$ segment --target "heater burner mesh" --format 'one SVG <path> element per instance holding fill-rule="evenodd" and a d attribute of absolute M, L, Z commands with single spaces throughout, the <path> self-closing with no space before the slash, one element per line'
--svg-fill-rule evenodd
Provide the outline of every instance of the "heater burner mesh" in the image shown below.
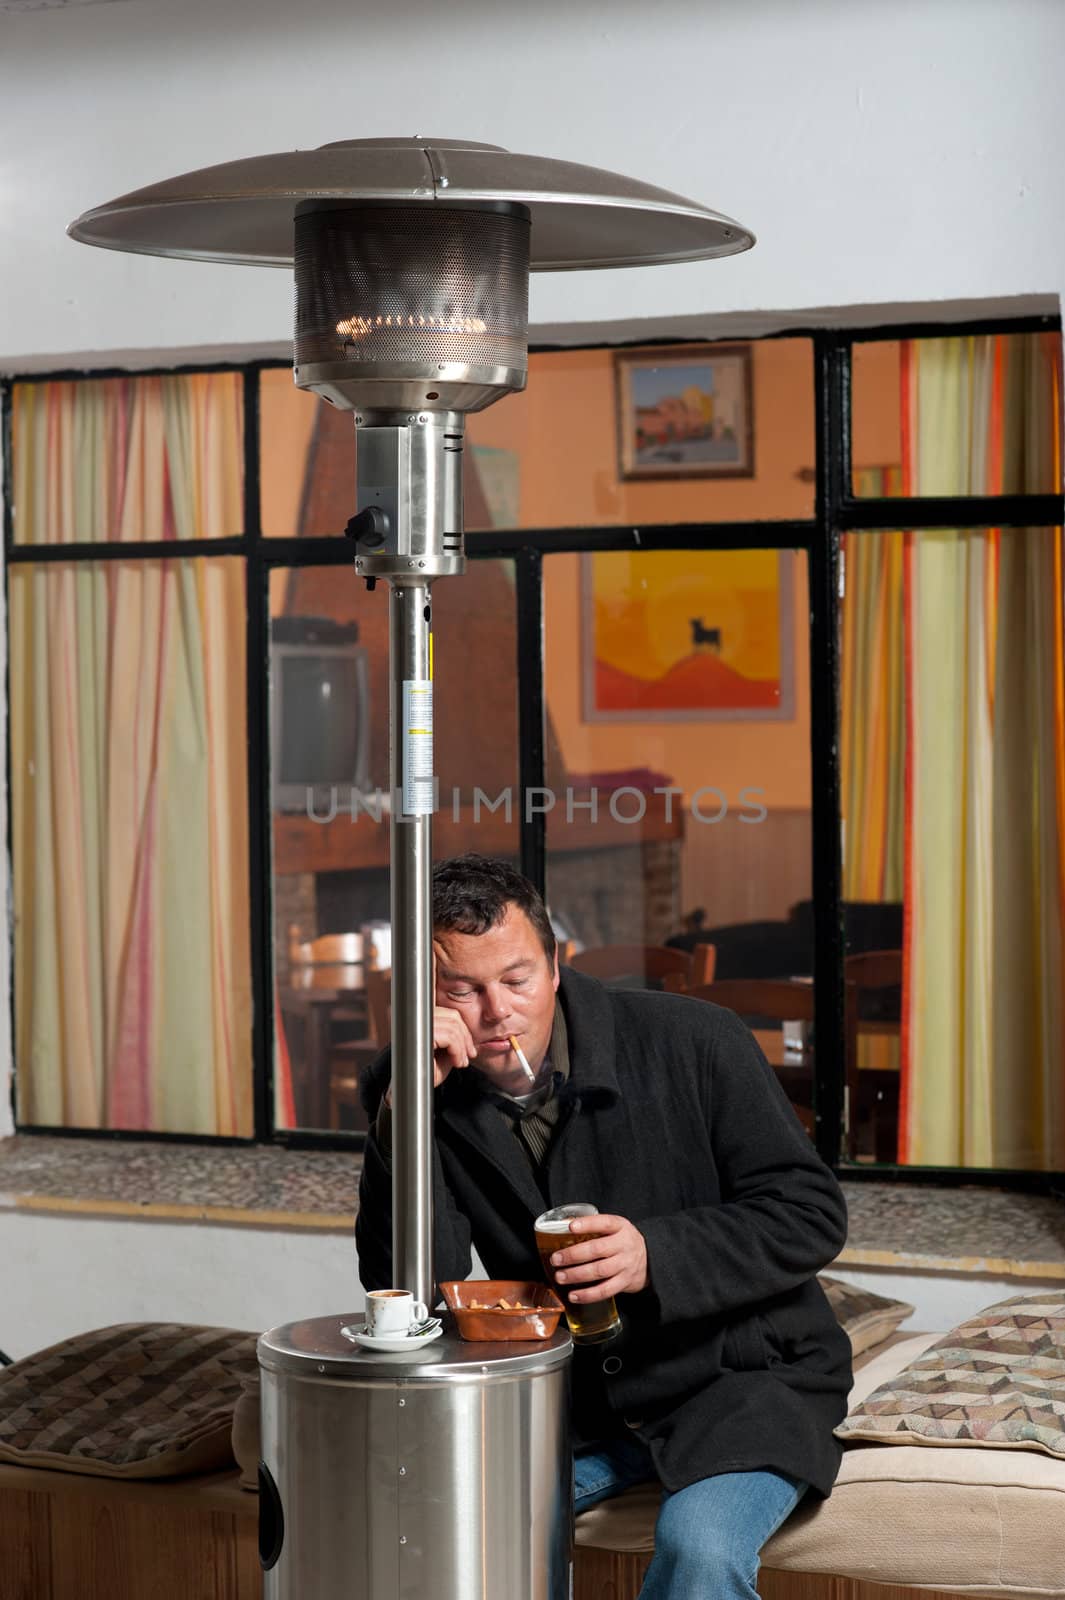
<path fill-rule="evenodd" d="M 530 230 L 527 215 L 495 211 L 469 211 L 422 205 L 418 207 L 359 207 L 309 211 L 295 217 L 296 353 L 297 368 L 339 363 L 408 366 L 413 364 L 432 370 L 450 362 L 476 368 L 526 369 Z"/>

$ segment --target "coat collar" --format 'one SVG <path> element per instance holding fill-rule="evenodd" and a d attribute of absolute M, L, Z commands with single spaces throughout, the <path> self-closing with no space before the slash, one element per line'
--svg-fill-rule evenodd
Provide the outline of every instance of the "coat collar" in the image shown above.
<path fill-rule="evenodd" d="M 614 1011 L 609 992 L 601 982 L 567 967 L 562 967 L 559 995 L 566 1021 L 569 1039 L 572 1091 L 578 1095 L 595 1094 L 615 1099 L 620 1095 L 616 1069 L 616 1037 Z"/>

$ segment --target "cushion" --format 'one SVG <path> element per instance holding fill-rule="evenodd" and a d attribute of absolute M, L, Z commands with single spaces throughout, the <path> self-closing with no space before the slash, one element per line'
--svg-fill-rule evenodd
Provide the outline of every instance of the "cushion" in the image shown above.
<path fill-rule="evenodd" d="M 852 1579 L 950 1591 L 997 1600 L 1061 1600 L 1065 1595 L 1065 1461 L 1037 1452 L 974 1451 L 946 1446 L 934 1451 L 912 1445 L 885 1450 L 860 1445 L 845 1450 L 837 1483 L 829 1500 L 802 1503 L 763 1549 L 763 1566 L 773 1571 L 830 1574 Z M 648 1484 L 593 1508 L 576 1519 L 576 1543 L 614 1550 L 650 1553 L 661 1490 Z M 852 1399 L 860 1402 L 892 1373 L 918 1358 L 938 1336 L 926 1334 L 899 1341 L 892 1349 L 878 1353 L 856 1375 Z"/>
<path fill-rule="evenodd" d="M 914 1314 L 914 1307 L 908 1303 L 886 1297 L 822 1274 L 818 1280 L 838 1321 L 850 1338 L 853 1355 L 857 1355 L 880 1344 L 896 1331 L 901 1322 Z"/>
<path fill-rule="evenodd" d="M 909 1365 L 868 1394 L 835 1431 L 844 1441 L 863 1440 L 903 1445 L 924 1444 L 1042 1451 L 1065 1459 L 1065 1293 L 1064 1289 L 1014 1297 L 985 1309 L 936 1341 Z"/>
<path fill-rule="evenodd" d="M 256 1335 L 235 1330 L 156 1323 L 120 1325 L 79 1335 L 0 1369 L 0 1461 L 127 1479 L 164 1477 L 209 1471 L 232 1465 L 230 1435 L 234 1407 L 244 1380 L 257 1374 Z"/>

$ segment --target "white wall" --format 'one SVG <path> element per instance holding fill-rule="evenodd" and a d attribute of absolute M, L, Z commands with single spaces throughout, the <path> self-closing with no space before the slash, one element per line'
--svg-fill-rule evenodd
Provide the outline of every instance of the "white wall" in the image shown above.
<path fill-rule="evenodd" d="M 0 368 L 57 365 L 72 354 L 286 343 L 291 332 L 288 272 L 165 262 L 85 248 L 64 238 L 64 225 L 84 208 L 165 176 L 234 157 L 381 133 L 442 132 L 625 171 L 738 216 L 760 236 L 752 254 L 722 262 L 648 270 L 554 275 L 533 281 L 533 323 L 559 324 L 861 305 L 1059 295 L 1065 275 L 1065 221 L 1059 169 L 1065 122 L 1059 67 L 1065 54 L 1065 5 L 1044 0 L 684 0 L 540 1 L 472 0 L 444 9 L 428 0 L 302 0 L 130 0 L 0 17 Z"/>
<path fill-rule="evenodd" d="M 902 1271 L 890 1268 L 860 1269 L 833 1265 L 826 1270 L 830 1276 L 885 1296 L 908 1302 L 915 1307 L 914 1315 L 906 1320 L 903 1328 L 915 1331 L 946 1331 L 980 1310 L 1009 1298 L 1052 1290 L 1060 1293 L 1063 1281 L 1022 1278 L 1003 1279 L 979 1274 Z"/>
<path fill-rule="evenodd" d="M 117 1219 L 0 1210 L 0 1349 L 16 1359 L 83 1330 L 130 1321 L 174 1321 L 260 1331 L 296 1319 L 361 1312 L 365 1296 L 357 1277 L 352 1229 L 337 1234 Z M 915 1314 L 905 1325 L 916 1331 L 945 1330 L 981 1308 L 1013 1295 L 1036 1292 L 1047 1285 L 1034 1280 L 833 1266 L 830 1275 L 915 1305 Z M 484 1268 L 476 1261 L 473 1276 L 483 1275 Z"/>
<path fill-rule="evenodd" d="M 365 1297 L 357 1279 L 353 1231 L 332 1234 L 148 1221 L 121 1221 L 56 1214 L 0 1211 L 0 1348 L 15 1359 L 83 1330 L 131 1321 L 173 1321 L 260 1331 L 292 1320 L 361 1311 Z"/>

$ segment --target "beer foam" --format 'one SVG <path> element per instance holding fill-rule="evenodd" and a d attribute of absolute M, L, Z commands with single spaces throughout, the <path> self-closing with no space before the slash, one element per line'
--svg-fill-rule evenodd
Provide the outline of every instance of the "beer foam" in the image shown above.
<path fill-rule="evenodd" d="M 568 1218 L 547 1222 L 537 1222 L 535 1232 L 543 1234 L 564 1234 L 570 1231 L 571 1223 L 578 1218 Z"/>

